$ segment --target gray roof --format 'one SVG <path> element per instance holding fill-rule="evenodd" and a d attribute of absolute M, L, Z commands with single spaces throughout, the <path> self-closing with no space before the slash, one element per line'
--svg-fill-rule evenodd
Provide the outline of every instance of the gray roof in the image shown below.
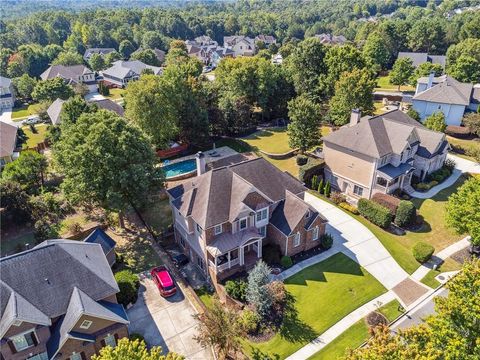
<path fill-rule="evenodd" d="M 244 231 L 240 231 L 235 233 L 225 232 L 215 237 L 212 243 L 208 244 L 206 247 L 210 254 L 216 256 L 224 254 L 231 250 L 239 247 L 244 244 L 246 244 L 249 240 L 263 238 L 256 227 L 250 227 Z"/>
<path fill-rule="evenodd" d="M 408 58 L 412 60 L 412 64 L 415 68 L 422 64 L 428 62 L 435 64 L 439 64 L 443 67 L 445 67 L 446 57 L 447 56 L 441 55 L 430 55 L 427 53 L 404 52 L 403 52 L 399 52 L 397 58 Z"/>
<path fill-rule="evenodd" d="M 236 35 L 232 36 L 224 36 L 224 46 L 233 46 L 237 43 L 243 41 L 244 41 L 251 45 L 254 45 L 255 40 L 249 37 L 241 35 Z"/>
<path fill-rule="evenodd" d="M 469 83 L 462 83 L 447 75 L 444 80 L 424 91 L 417 94 L 413 97 L 413 100 L 417 100 L 447 104 L 454 104 L 467 106 L 469 105 L 473 87 L 473 84 Z"/>
<path fill-rule="evenodd" d="M 127 61 L 119 60 L 115 61 L 111 67 L 103 71 L 102 74 L 109 76 L 115 77 L 119 79 L 123 79 L 129 77 L 135 76 L 139 76 L 143 70 L 147 68 L 152 70 L 155 75 L 161 74 L 161 68 L 159 67 L 148 65 L 138 60 L 133 60 Z"/>
<path fill-rule="evenodd" d="M 100 245 L 77 241 L 65 240 L 46 240 L 34 248 L 17 254 L 0 259 L 0 271 L 1 275 L 0 284 L 0 312 L 3 317 L 12 293 L 17 294 L 24 299 L 29 305 L 18 311 L 19 314 L 23 312 L 32 313 L 32 308 L 52 319 L 65 314 L 69 305 L 72 291 L 75 286 L 97 302 L 117 293 L 119 289 Z M 21 301 L 16 303 L 22 305 Z"/>
<path fill-rule="evenodd" d="M 92 103 L 96 104 L 100 109 L 104 109 L 107 110 L 112 111 L 123 117 L 124 115 L 124 108 L 120 105 L 117 103 L 109 99 L 103 99 L 99 100 L 93 100 Z"/>
<path fill-rule="evenodd" d="M 11 156 L 16 148 L 17 134 L 18 130 L 16 126 L 0 121 L 0 157 Z"/>
<path fill-rule="evenodd" d="M 336 44 L 341 45 L 346 43 L 347 41 L 346 37 L 342 35 L 333 35 L 329 33 L 323 33 L 321 34 L 316 34 L 314 37 L 318 38 L 322 44 Z"/>
<path fill-rule="evenodd" d="M 107 234 L 106 234 L 104 230 L 100 228 L 98 228 L 94 230 L 83 240 L 88 243 L 93 243 L 100 244 L 104 253 L 106 254 L 110 252 L 116 245 L 116 242 Z"/>
<path fill-rule="evenodd" d="M 378 172 L 383 174 L 385 178 L 389 179 L 387 180 L 392 180 L 404 174 L 405 174 L 414 169 L 410 164 L 406 163 L 403 163 L 396 167 L 390 164 L 388 164 L 376 170 L 378 171 Z"/>
<path fill-rule="evenodd" d="M 49 107 L 47 110 L 47 113 L 49 117 L 52 122 L 52 124 L 56 125 L 60 123 L 61 119 L 60 117 L 63 105 L 65 101 L 59 98 L 57 98 Z"/>
<path fill-rule="evenodd" d="M 79 77 L 85 74 L 94 73 L 90 69 L 83 65 L 73 65 L 69 66 L 59 65 L 52 65 L 44 72 L 40 76 L 42 80 L 52 79 L 58 77 L 76 82 Z"/>
<path fill-rule="evenodd" d="M 88 61 L 90 57 L 94 54 L 98 54 L 103 56 L 105 55 L 117 51 L 113 48 L 89 48 L 87 49 L 86 49 L 84 54 L 83 56 L 84 60 Z"/>
<path fill-rule="evenodd" d="M 5 88 L 6 88 L 10 87 L 12 83 L 11 79 L 6 77 L 0 76 L 0 87 Z"/>
<path fill-rule="evenodd" d="M 250 208 L 245 202 L 249 203 L 250 198 L 246 197 L 251 193 L 257 193 L 268 202 L 277 202 L 284 199 L 286 189 L 295 194 L 302 194 L 306 189 L 302 183 L 289 174 L 281 171 L 263 158 L 257 158 L 225 167 L 213 169 L 190 181 L 168 190 L 170 196 L 174 199 L 173 204 L 183 216 L 190 216 L 204 229 L 229 221 L 233 221 L 240 212 Z"/>
<path fill-rule="evenodd" d="M 396 110 L 372 117 L 363 117 L 358 124 L 353 126 L 343 127 L 322 138 L 326 144 L 331 143 L 344 148 L 350 150 L 375 158 L 380 158 L 391 153 L 399 154 L 407 145 L 408 141 L 420 141 L 419 148 L 426 154 L 434 155 L 446 140 L 443 133 L 433 131 L 426 128 L 418 122 L 399 110 Z M 421 152 L 419 155 L 423 156 Z"/>

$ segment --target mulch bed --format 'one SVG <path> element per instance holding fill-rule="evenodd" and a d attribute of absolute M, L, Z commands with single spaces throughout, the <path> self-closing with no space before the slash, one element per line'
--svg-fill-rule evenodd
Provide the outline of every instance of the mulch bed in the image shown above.
<path fill-rule="evenodd" d="M 260 334 L 252 335 L 247 335 L 248 340 L 254 343 L 260 343 L 268 341 L 276 335 L 276 332 L 271 329 L 268 329 L 268 330 Z"/>

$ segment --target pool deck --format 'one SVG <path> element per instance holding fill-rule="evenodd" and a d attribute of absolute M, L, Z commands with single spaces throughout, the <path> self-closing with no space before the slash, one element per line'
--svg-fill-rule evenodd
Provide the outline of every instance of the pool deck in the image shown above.
<path fill-rule="evenodd" d="M 227 146 L 222 147 L 202 152 L 205 156 L 205 160 L 207 164 L 221 159 L 227 157 L 238 154 L 238 152 L 234 150 Z M 181 162 L 188 160 L 195 159 L 197 154 L 193 154 L 187 156 L 168 161 L 168 163 L 162 162 L 162 166 L 169 165 Z"/>

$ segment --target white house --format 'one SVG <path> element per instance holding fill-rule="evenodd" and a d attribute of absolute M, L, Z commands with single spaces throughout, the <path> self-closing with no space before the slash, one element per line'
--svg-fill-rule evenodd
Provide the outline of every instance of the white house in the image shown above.
<path fill-rule="evenodd" d="M 476 111 L 480 102 L 480 86 L 469 83 L 462 83 L 447 75 L 435 78 L 432 72 L 429 77 L 418 78 L 416 92 L 412 99 L 412 103 L 413 109 L 417 111 L 423 121 L 427 117 L 439 111 L 443 112 L 445 119 L 447 125 L 454 125 L 459 126 L 466 110 Z"/>
<path fill-rule="evenodd" d="M 15 100 L 13 85 L 11 79 L 1 76 L 0 77 L 0 109 L 13 107 Z"/>
<path fill-rule="evenodd" d="M 69 66 L 61 65 L 52 65 L 44 72 L 40 76 L 41 79 L 44 80 L 52 79 L 58 77 L 62 78 L 67 83 L 73 85 L 78 84 L 82 84 L 87 86 L 89 92 L 95 92 L 97 89 L 97 85 L 95 75 L 95 73 L 84 65 L 73 65 Z"/>
<path fill-rule="evenodd" d="M 249 37 L 243 36 L 224 36 L 224 46 L 225 48 L 233 50 L 235 57 L 240 56 L 251 56 L 255 55 L 256 51 L 255 39 Z"/>

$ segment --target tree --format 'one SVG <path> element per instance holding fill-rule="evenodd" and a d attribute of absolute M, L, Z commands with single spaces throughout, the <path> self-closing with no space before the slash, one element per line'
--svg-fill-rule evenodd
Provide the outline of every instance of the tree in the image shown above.
<path fill-rule="evenodd" d="M 0 191 L 1 195 L 0 200 L 0 207 L 4 210 L 0 212 L 2 228 L 7 226 L 9 224 L 23 224 L 27 222 L 31 219 L 31 211 L 29 203 L 29 196 L 17 181 L 0 179 Z"/>
<path fill-rule="evenodd" d="M 102 55 L 98 54 L 99 53 L 95 53 L 90 57 L 89 62 L 90 68 L 94 71 L 99 71 L 105 69 L 105 61 Z"/>
<path fill-rule="evenodd" d="M 79 96 L 75 96 L 67 100 L 62 106 L 62 110 L 60 115 L 62 127 L 68 126 L 75 123 L 80 116 L 84 113 L 92 113 L 96 111 L 97 107 L 96 105 L 87 103 L 83 98 Z"/>
<path fill-rule="evenodd" d="M 288 125 L 287 131 L 289 138 L 289 144 L 291 148 L 299 148 L 302 153 L 314 146 L 319 144 L 320 138 L 319 126 L 320 124 L 320 107 L 305 96 L 300 96 L 288 102 L 289 116 L 290 122 Z"/>
<path fill-rule="evenodd" d="M 13 79 L 13 83 L 16 90 L 16 92 L 21 98 L 26 99 L 31 99 L 32 95 L 32 93 L 37 83 L 36 79 L 31 77 L 27 74 L 23 74 L 22 76 Z"/>
<path fill-rule="evenodd" d="M 475 113 L 469 113 L 463 117 L 463 124 L 468 127 L 471 133 L 480 136 L 480 113 L 479 112 Z"/>
<path fill-rule="evenodd" d="M 376 32 L 372 32 L 368 37 L 363 47 L 363 53 L 368 62 L 379 70 L 387 68 L 391 58 L 392 54 L 390 54 L 389 50 L 382 36 Z"/>
<path fill-rule="evenodd" d="M 107 346 L 100 349 L 99 354 L 92 356 L 92 360 L 184 360 L 183 356 L 171 352 L 166 355 L 162 355 L 162 348 L 157 346 L 148 349 L 144 341 L 139 339 L 131 340 L 127 338 L 120 339 L 115 347 Z"/>
<path fill-rule="evenodd" d="M 424 122 L 424 125 L 428 128 L 432 130 L 440 132 L 444 132 L 446 128 L 444 112 L 438 111 L 426 118 Z"/>
<path fill-rule="evenodd" d="M 250 272 L 248 276 L 248 284 L 246 294 L 246 300 L 255 310 L 258 315 L 263 319 L 268 319 L 271 313 L 273 302 L 268 286 L 269 282 L 269 276 L 271 271 L 267 264 L 261 260 L 259 260 Z"/>
<path fill-rule="evenodd" d="M 415 69 L 412 60 L 409 58 L 400 58 L 395 61 L 392 70 L 389 75 L 390 77 L 390 83 L 398 86 L 398 91 L 400 91 L 400 86 L 408 84 L 412 76 Z"/>
<path fill-rule="evenodd" d="M 48 165 L 46 157 L 34 151 L 22 151 L 16 160 L 6 165 L 2 173 L 2 178 L 5 179 L 17 182 L 24 189 L 29 193 L 37 193 L 40 187 L 43 186 L 44 178 Z"/>
<path fill-rule="evenodd" d="M 439 64 L 435 64 L 428 62 L 419 65 L 415 70 L 410 80 L 410 84 L 413 86 L 417 86 L 417 80 L 421 77 L 427 77 L 433 72 L 435 77 L 441 76 L 443 73 L 443 69 L 441 65 Z"/>
<path fill-rule="evenodd" d="M 144 33 L 142 40 L 142 47 L 145 49 L 152 49 L 152 50 L 156 48 L 159 49 L 166 49 L 166 47 L 161 35 L 158 32 L 154 31 L 148 31 Z"/>
<path fill-rule="evenodd" d="M 408 44 L 411 49 L 416 52 L 438 53 L 442 54 L 445 50 L 445 39 L 444 20 L 437 17 L 425 17 L 415 22 L 414 24 L 408 33 Z"/>
<path fill-rule="evenodd" d="M 339 81 L 335 85 L 335 94 L 329 102 L 329 110 L 328 115 L 332 122 L 340 126 L 347 123 L 352 109 L 359 108 L 362 114 L 369 115 L 373 114 L 374 107 L 373 102 L 373 89 L 375 88 L 376 84 L 375 80 L 371 78 L 371 74 L 367 69 L 358 70 L 358 69 L 351 72 L 342 74 Z"/>
<path fill-rule="evenodd" d="M 465 182 L 458 190 L 449 197 L 446 207 L 446 220 L 447 224 L 456 230 L 460 234 L 468 233 L 472 237 L 471 241 L 473 245 L 477 246 L 480 245 L 480 213 L 478 210 L 478 206 L 480 199 L 480 178 L 474 177 Z"/>
<path fill-rule="evenodd" d="M 131 56 L 131 59 L 142 61 L 144 63 L 148 65 L 156 66 L 160 66 L 161 64 L 156 55 L 154 51 L 150 49 L 147 49 L 143 50 L 134 52 Z"/>
<path fill-rule="evenodd" d="M 131 303 L 133 304 L 136 302 L 138 295 L 138 291 L 140 284 L 138 276 L 134 274 L 129 270 L 123 270 L 115 273 L 115 279 L 118 284 L 120 291 L 117 295 L 118 302 L 126 307 Z"/>
<path fill-rule="evenodd" d="M 59 53 L 57 57 L 53 60 L 52 65 L 66 65 L 64 66 L 78 65 L 83 64 L 83 59 L 81 55 L 79 53 L 71 51 L 65 51 L 60 53 Z"/>
<path fill-rule="evenodd" d="M 59 98 L 65 100 L 74 95 L 73 89 L 70 85 L 66 84 L 62 78 L 56 77 L 57 78 L 50 79 L 43 81 L 39 81 L 36 85 L 32 93 L 33 98 L 38 101 L 42 101 L 46 100 L 53 101 Z"/>
<path fill-rule="evenodd" d="M 131 42 L 132 41 L 126 40 L 124 40 L 120 42 L 119 47 L 119 53 L 124 57 L 122 58 L 128 59 L 130 56 L 135 50 L 135 48 Z"/>
<path fill-rule="evenodd" d="M 471 82 L 475 83 L 480 82 L 480 62 L 473 57 L 466 55 L 461 55 L 460 58 L 456 59 L 455 63 L 448 67 L 448 74 L 453 77 L 457 80 L 463 82 Z"/>
<path fill-rule="evenodd" d="M 407 112 L 406 114 L 413 119 L 419 122 L 421 122 L 421 118 L 418 112 L 412 107 L 410 107 Z"/>
<path fill-rule="evenodd" d="M 480 62 L 480 39 L 468 38 L 456 44 L 452 45 L 448 48 L 446 56 L 447 56 L 447 69 L 455 65 L 458 59 L 459 59 L 463 56 L 472 57 L 478 61 L 476 62 Z"/>
<path fill-rule="evenodd" d="M 109 67 L 112 66 L 113 62 L 117 61 L 122 59 L 122 55 L 116 51 L 114 51 L 105 55 L 104 59 L 105 63 L 105 67 Z"/>
<path fill-rule="evenodd" d="M 145 137 L 139 129 L 128 124 L 125 119 L 110 111 L 100 110 L 94 113 L 84 113 L 79 117 L 74 125 L 62 129 L 62 135 L 60 140 L 54 147 L 54 160 L 57 167 L 65 177 L 61 186 L 67 198 L 74 204 L 82 203 L 98 205 L 107 210 L 123 213 L 130 206 L 140 207 L 145 204 L 152 190 L 161 186 L 163 181 L 161 171 L 156 165 L 156 157 Z"/>
<path fill-rule="evenodd" d="M 205 313 L 193 315 L 198 321 L 198 334 L 193 338 L 204 347 L 210 346 L 214 347 L 220 359 L 237 358 L 234 356 L 242 350 L 241 340 L 245 333 L 237 311 L 221 304 L 219 300 L 215 297 L 210 308 Z"/>

